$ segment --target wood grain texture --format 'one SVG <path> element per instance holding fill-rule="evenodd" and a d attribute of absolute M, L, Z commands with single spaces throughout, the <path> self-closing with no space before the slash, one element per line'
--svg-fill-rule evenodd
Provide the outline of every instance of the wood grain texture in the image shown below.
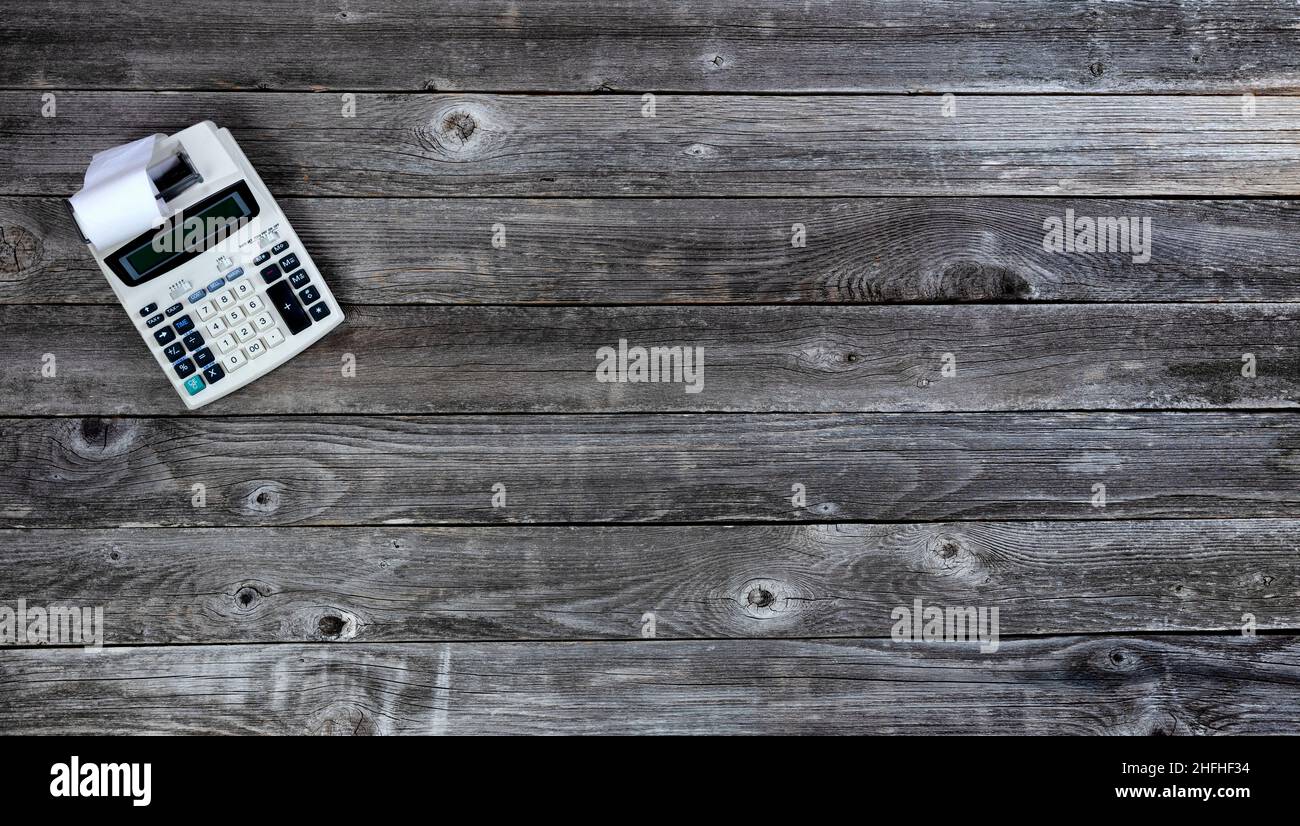
<path fill-rule="evenodd" d="M 737 415 L 733 414 L 430 417 L 248 417 L 0 419 L 0 519 L 6 527 L 329 525 L 430 523 L 832 521 L 921 521 L 1010 518 L 1285 517 L 1300 508 L 1300 418 L 1286 413 L 988 414 Z M 806 507 L 795 507 L 790 497 L 794 483 L 806 486 Z M 507 507 L 492 507 L 493 485 L 507 490 Z M 195 483 L 205 485 L 206 507 L 191 505 Z M 1106 507 L 1092 505 L 1097 483 L 1106 485 Z"/>
<path fill-rule="evenodd" d="M 644 117 L 639 96 L 357 94 L 355 117 L 345 117 L 339 95 L 296 93 L 177 93 L 71 92 L 58 94 L 58 117 L 40 117 L 41 98 L 32 92 L 1 92 L 0 128 L 7 136 L 6 152 L 0 155 L 0 191 L 10 194 L 66 196 L 80 187 L 90 153 L 156 132 L 170 133 L 207 118 L 229 129 L 276 195 L 393 196 L 842 196 L 971 195 L 1160 196 L 1297 195 L 1300 191 L 1300 97 L 1260 96 L 1249 118 L 1238 96 L 963 96 L 954 117 L 944 117 L 941 100 L 932 96 L 658 96 L 655 117 Z"/>
<path fill-rule="evenodd" d="M 1300 304 L 1191 305 L 1113 305 L 837 307 L 351 307 L 345 326 L 263 380 L 202 410 L 206 414 L 347 413 L 396 414 L 519 412 L 809 412 L 1100 409 L 1295 408 L 1300 397 Z M 0 306 L 0 415 L 89 415 L 184 413 L 174 390 L 120 307 Z M 629 346 L 691 348 L 693 365 L 704 368 L 698 382 L 616 383 L 597 381 L 600 348 L 618 348 L 621 340 Z M 955 357 L 956 376 L 942 376 L 945 353 Z M 1243 353 L 1253 355 L 1255 376 L 1243 377 Z M 56 358 L 57 376 L 45 377 L 48 355 Z M 354 377 L 341 369 L 350 354 Z"/>
<path fill-rule="evenodd" d="M 0 19 L 0 601 L 103 606 L 108 648 L 0 647 L 0 731 L 8 733 L 1271 733 L 1300 731 L 1300 419 L 1294 411 L 1300 372 L 1300 38 L 1293 1 L 974 0 L 970 3 L 508 0 L 409 2 L 267 0 L 252 25 L 220 38 L 155 21 L 228 17 L 213 0 L 92 5 L 39 0 Z M 62 210 L 93 151 L 209 118 L 230 129 L 280 201 L 347 309 L 350 323 L 282 369 L 200 415 L 183 415 Z M 704 390 L 595 382 L 596 349 L 618 342 L 704 348 Z M 892 610 L 915 601 L 999 609 L 1000 646 L 891 642 Z M 1126 252 L 1059 254 L 1043 250 L 1045 218 L 1077 215 L 1151 218 L 1150 262 Z M 942 353 L 956 356 L 958 377 L 940 376 Z M 1243 353 L 1257 357 L 1257 378 L 1240 375 Z M 39 377 L 45 355 L 57 358 L 57 378 Z M 357 356 L 355 378 L 340 375 L 344 354 Z M 1240 635 L 1249 614 L 1264 635 Z"/>
<path fill-rule="evenodd" d="M 444 0 L 435 4 L 366 2 L 337 5 L 291 0 L 260 3 L 256 22 L 227 37 L 197 37 L 191 28 L 155 25 L 173 15 L 176 4 L 155 0 L 108 6 L 55 0 L 30 3 L 0 25 L 0 74 L 6 86 L 106 88 L 506 90 L 873 91 L 1183 91 L 1294 90 L 1300 86 L 1293 4 L 1280 0 L 1225 4 L 1131 0 L 1107 3 L 989 0 L 934 5 L 895 0 L 823 0 L 800 4 L 718 0 L 687 5 L 663 0 L 529 0 Z M 209 0 L 184 4 L 192 19 L 216 19 L 229 14 L 228 6 Z"/>
<path fill-rule="evenodd" d="M 942 197 L 859 199 L 387 199 L 281 198 L 279 202 L 343 303 L 441 303 L 541 304 L 1005 302 L 1300 301 L 1300 206 L 1284 200 L 972 199 Z M 74 231 L 62 200 L 20 197 L 0 199 L 0 303 L 117 303 L 101 273 Z M 1062 254 L 1043 251 L 1044 221 L 1074 215 L 1150 218 L 1151 260 L 1141 264 L 1123 252 Z M 492 226 L 506 225 L 507 246 L 492 247 Z M 803 223 L 808 246 L 792 247 L 792 226 Z"/>
<path fill-rule="evenodd" d="M 993 655 L 964 644 L 873 641 L 700 641 L 329 645 L 313 644 L 119 648 L 90 653 L 74 649 L 4 651 L 0 665 L 0 729 L 15 734 L 267 733 L 272 734 L 700 733 L 1153 734 L 1257 734 L 1295 731 L 1300 725 L 1300 642 L 1293 636 L 1119 637 L 1006 640 Z"/>
<path fill-rule="evenodd" d="M 351 643 L 469 640 L 640 638 L 649 613 L 654 613 L 655 638 L 737 638 L 890 637 L 894 609 L 922 599 L 925 605 L 998 608 L 1000 635 L 1239 630 L 1248 612 L 1261 630 L 1300 628 L 1300 523 L 1290 519 L 1213 521 L 1015 522 L 886 525 L 408 528 L 152 529 L 0 531 L 6 563 L 4 606 L 23 596 L 29 605 L 102 606 L 106 645 L 145 644 L 345 641 Z"/>

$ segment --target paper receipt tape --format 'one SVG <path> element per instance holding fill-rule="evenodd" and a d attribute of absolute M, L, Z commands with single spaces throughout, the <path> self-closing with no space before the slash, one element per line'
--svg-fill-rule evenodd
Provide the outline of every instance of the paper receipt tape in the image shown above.
<path fill-rule="evenodd" d="M 83 188 L 68 200 L 69 207 L 84 239 L 101 251 L 108 250 L 162 224 L 167 217 L 166 202 L 202 179 L 183 151 L 163 148 L 160 142 L 166 136 L 153 135 L 94 154 L 85 175 Z"/>

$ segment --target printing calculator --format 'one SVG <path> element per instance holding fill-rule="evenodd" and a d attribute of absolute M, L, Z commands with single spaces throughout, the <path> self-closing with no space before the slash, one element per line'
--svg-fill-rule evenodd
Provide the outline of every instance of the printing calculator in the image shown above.
<path fill-rule="evenodd" d="M 188 409 L 195 409 L 231 393 L 290 360 L 342 322 L 344 315 L 297 235 L 228 130 L 206 120 L 168 137 L 158 136 L 148 173 L 169 215 L 165 222 L 109 250 L 86 244 L 156 360 Z"/>

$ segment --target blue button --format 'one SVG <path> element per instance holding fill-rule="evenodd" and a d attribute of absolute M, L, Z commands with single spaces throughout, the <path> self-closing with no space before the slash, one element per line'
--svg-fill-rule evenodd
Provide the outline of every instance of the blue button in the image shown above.
<path fill-rule="evenodd" d="M 190 395 L 195 395 L 206 387 L 205 383 L 202 377 L 196 374 L 188 378 L 183 384 Z"/>
<path fill-rule="evenodd" d="M 205 287 L 208 292 L 212 292 L 220 288 L 225 282 L 225 278 L 218 278 Z"/>
<path fill-rule="evenodd" d="M 244 269 L 241 267 L 230 272 L 225 278 L 226 283 L 232 282 L 244 275 Z"/>
<path fill-rule="evenodd" d="M 200 289 L 189 295 L 188 300 L 191 303 L 197 302 L 205 296 L 208 291 L 205 289 Z"/>

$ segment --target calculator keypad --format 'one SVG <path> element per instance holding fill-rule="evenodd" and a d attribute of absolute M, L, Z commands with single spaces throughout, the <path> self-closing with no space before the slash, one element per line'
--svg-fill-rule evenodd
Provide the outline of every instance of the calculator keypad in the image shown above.
<path fill-rule="evenodd" d="M 235 269 L 188 296 L 188 314 L 180 314 L 187 308 L 179 302 L 159 313 L 157 303 L 138 308 L 152 334 L 159 353 L 182 383 L 186 394 L 194 396 L 284 343 L 289 338 L 330 315 L 330 308 L 287 242 L 279 242 L 274 248 L 251 259 L 260 276 L 267 286 L 243 277 L 243 268 Z M 277 262 L 266 263 L 274 256 L 280 256 Z"/>

